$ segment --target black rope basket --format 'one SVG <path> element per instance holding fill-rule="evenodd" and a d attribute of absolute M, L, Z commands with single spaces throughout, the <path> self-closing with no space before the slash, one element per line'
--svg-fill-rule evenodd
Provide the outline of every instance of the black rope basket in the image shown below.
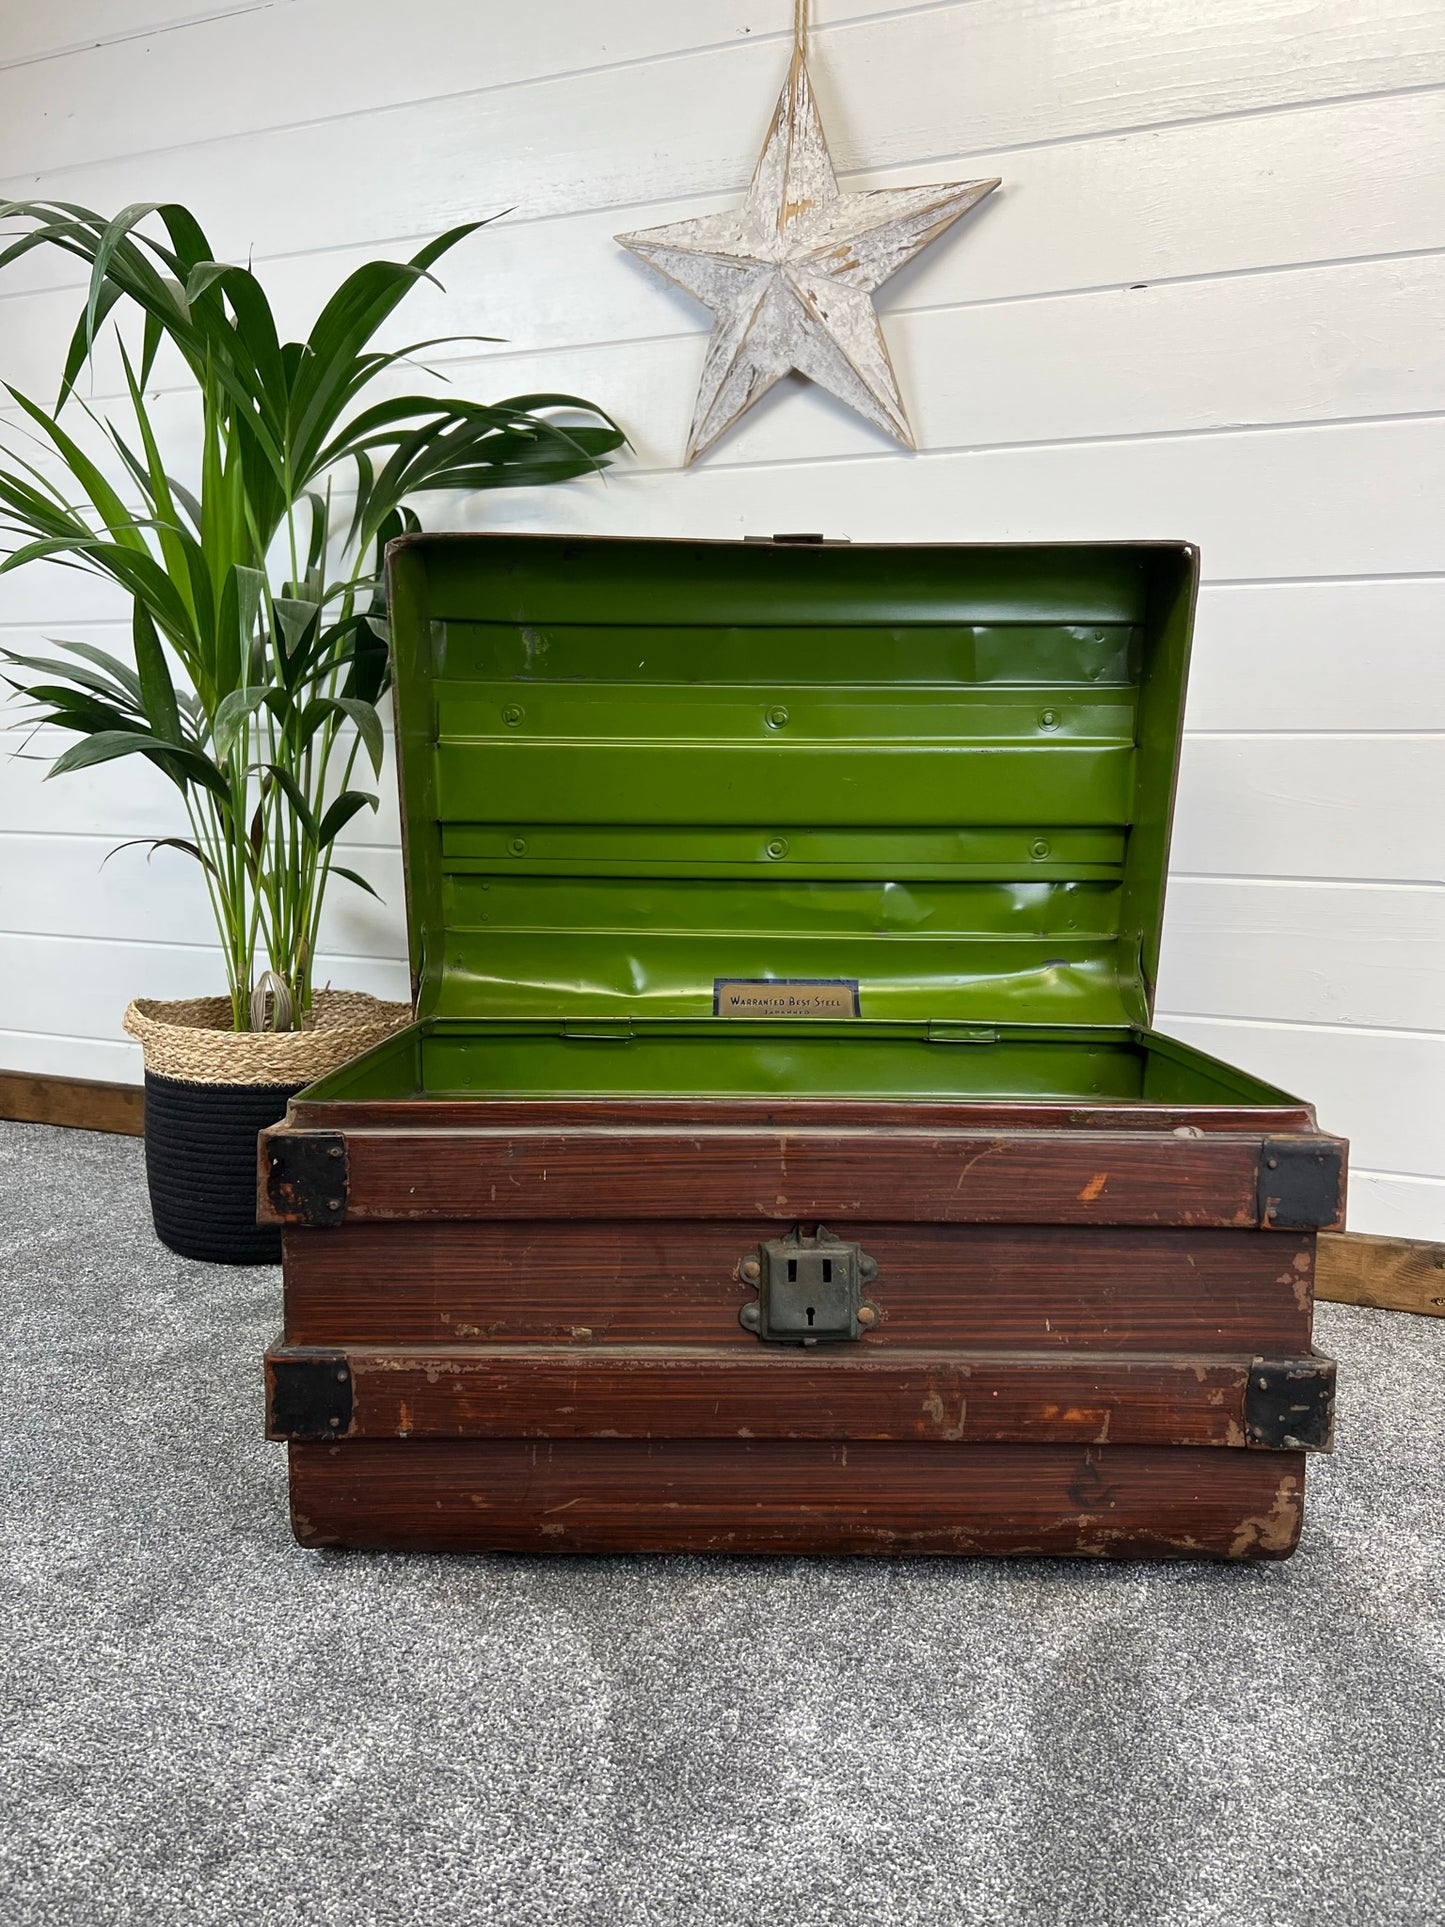
<path fill-rule="evenodd" d="M 231 1265 L 279 1264 L 281 1257 L 281 1231 L 256 1222 L 258 1132 L 282 1120 L 288 1100 L 304 1085 L 227 1085 L 187 1082 L 145 1072 L 145 1140 L 148 1186 L 156 1233 L 169 1248 L 187 1257 Z"/>

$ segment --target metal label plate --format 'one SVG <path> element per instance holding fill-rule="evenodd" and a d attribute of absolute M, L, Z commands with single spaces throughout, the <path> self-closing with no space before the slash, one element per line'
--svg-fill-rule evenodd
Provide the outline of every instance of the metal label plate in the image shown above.
<path fill-rule="evenodd" d="M 858 979 L 724 979 L 714 979 L 714 1015 L 727 1018 L 855 1018 L 860 1015 Z"/>

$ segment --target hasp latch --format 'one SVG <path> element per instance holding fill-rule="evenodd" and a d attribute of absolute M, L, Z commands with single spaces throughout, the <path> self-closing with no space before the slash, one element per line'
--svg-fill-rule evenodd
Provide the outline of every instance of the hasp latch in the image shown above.
<path fill-rule="evenodd" d="M 760 1243 L 757 1257 L 746 1257 L 737 1268 L 740 1280 L 757 1288 L 758 1298 L 742 1306 L 739 1323 L 763 1340 L 807 1346 L 856 1339 L 880 1320 L 880 1307 L 863 1296 L 863 1289 L 877 1278 L 878 1266 L 857 1244 L 841 1240 L 819 1225 L 810 1235 L 797 1226 L 784 1238 Z"/>

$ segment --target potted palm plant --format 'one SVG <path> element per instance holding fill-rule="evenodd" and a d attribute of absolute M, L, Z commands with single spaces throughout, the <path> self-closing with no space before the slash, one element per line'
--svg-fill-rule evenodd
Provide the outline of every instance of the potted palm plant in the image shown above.
<path fill-rule="evenodd" d="M 197 221 L 181 205 L 134 205 L 112 219 L 70 203 L 0 202 L 0 221 L 16 235 L 0 253 L 0 268 L 36 248 L 59 249 L 88 264 L 88 285 L 52 410 L 12 388 L 33 453 L 0 444 L 0 574 L 49 558 L 117 583 L 130 602 L 132 650 L 126 660 L 81 641 L 59 641 L 57 656 L 5 653 L 13 683 L 34 705 L 25 721 L 57 726 L 77 737 L 51 764 L 52 778 L 130 754 L 147 758 L 181 793 L 187 833 L 153 840 L 193 860 L 214 917 L 227 982 L 224 995 L 177 1004 L 134 1001 L 124 1023 L 145 1049 L 147 1167 L 157 1232 L 174 1250 L 218 1261 L 259 1263 L 279 1256 L 275 1234 L 254 1223 L 255 1132 L 281 1115 L 288 1095 L 406 1020 L 407 1008 L 313 985 L 321 911 L 331 881 L 371 888 L 336 856 L 342 833 L 360 811 L 377 808 L 390 654 L 380 568 L 385 542 L 417 522 L 407 503 L 418 494 L 552 483 L 597 471 L 624 437 L 594 405 L 564 394 L 526 395 L 492 405 L 373 388 L 399 364 L 437 340 L 380 353 L 370 344 L 411 287 L 480 222 L 450 230 L 404 262 L 372 261 L 349 275 L 324 306 L 305 340 L 282 342 L 264 289 L 251 270 L 219 262 Z M 168 462 L 147 388 L 164 345 L 200 420 L 200 464 L 182 482 Z M 104 418 L 76 389 L 114 317 L 125 392 Z"/>

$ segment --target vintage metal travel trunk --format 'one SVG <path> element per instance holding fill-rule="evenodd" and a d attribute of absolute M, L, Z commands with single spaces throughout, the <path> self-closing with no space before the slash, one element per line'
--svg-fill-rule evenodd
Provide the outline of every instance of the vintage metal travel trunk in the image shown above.
<path fill-rule="evenodd" d="M 285 1226 L 285 1333 L 268 1360 L 270 1435 L 289 1442 L 295 1533 L 305 1545 L 383 1548 L 1280 1557 L 1297 1541 L 1307 1452 L 1330 1442 L 1333 1367 L 1310 1350 L 1315 1232 L 1341 1221 L 1344 1148 L 1302 1103 L 1150 1029 L 1197 560 L 1183 544 L 980 547 L 573 539 L 504 535 L 406 538 L 389 558 L 416 1025 L 301 1095 L 261 1144 L 261 1215 Z"/>

